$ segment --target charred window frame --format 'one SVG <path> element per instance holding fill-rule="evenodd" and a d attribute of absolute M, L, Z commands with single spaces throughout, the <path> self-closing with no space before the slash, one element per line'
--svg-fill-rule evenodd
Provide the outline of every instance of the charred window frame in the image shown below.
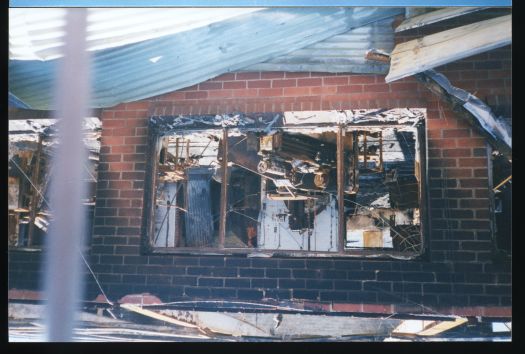
<path fill-rule="evenodd" d="M 49 224 L 54 219 L 49 204 L 48 190 L 52 176 L 51 164 L 58 141 L 56 133 L 57 119 L 13 119 L 9 121 L 9 125 L 8 204 L 8 243 L 9 249 L 24 250 L 39 250 L 44 247 Z M 84 145 L 88 151 L 88 160 L 84 166 L 84 181 L 87 185 L 87 195 L 83 203 L 86 209 L 87 218 L 86 227 L 86 235 L 91 235 L 95 203 L 96 189 L 99 161 L 101 122 L 97 117 L 85 118 L 83 124 Z M 87 247 L 90 237 L 85 237 L 85 247 Z"/>
<path fill-rule="evenodd" d="M 512 161 L 497 151 L 488 146 L 487 150 L 489 155 L 489 184 L 490 188 L 489 192 L 491 203 L 492 232 L 495 260 L 501 262 L 509 261 L 512 253 Z"/>
<path fill-rule="evenodd" d="M 393 109 L 389 110 L 372 110 L 231 114 L 219 116 L 150 116 L 149 166 L 146 181 L 143 226 L 143 249 L 146 253 L 233 254 L 241 253 L 292 256 L 381 256 L 407 259 L 419 256 L 424 252 L 424 236 L 427 232 L 427 215 L 426 144 L 424 124 L 425 109 Z M 410 247 L 402 247 L 369 242 L 358 247 L 348 247 L 348 220 L 358 208 L 352 207 L 352 196 L 360 187 L 348 183 L 352 178 L 348 164 L 352 159 L 352 148 L 365 150 L 355 155 L 361 169 L 370 167 L 373 160 L 381 169 L 383 191 L 391 192 L 403 182 L 415 197 L 408 201 L 401 200 L 403 191 L 397 188 L 398 198 L 389 209 L 405 208 L 407 222 L 391 223 L 396 213 L 384 213 L 371 223 L 367 238 L 376 239 L 379 231 L 407 235 L 402 241 Z M 412 153 L 418 157 L 406 163 L 414 163 L 408 177 L 392 169 L 392 162 L 383 160 L 384 152 L 373 154 L 374 146 L 383 149 L 386 139 L 378 145 L 382 131 L 410 133 Z M 269 214 L 281 223 L 275 226 L 264 219 Z M 316 238 L 316 231 L 327 233 L 331 240 Z M 290 239 L 287 245 L 276 236 L 280 232 Z M 315 230 L 323 217 L 325 229 Z M 212 154 L 199 153 L 199 148 Z M 207 204 L 213 198 L 219 202 Z M 197 220 L 209 220 L 206 225 Z M 166 210 L 159 215 L 160 207 Z"/>

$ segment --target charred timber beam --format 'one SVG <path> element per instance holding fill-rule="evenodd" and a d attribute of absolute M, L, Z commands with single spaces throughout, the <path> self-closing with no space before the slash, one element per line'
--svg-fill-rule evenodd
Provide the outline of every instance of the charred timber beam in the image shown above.
<path fill-rule="evenodd" d="M 33 240 L 34 228 L 34 224 L 36 216 L 39 193 L 36 187 L 38 184 L 40 169 L 42 146 L 43 136 L 39 133 L 39 137 L 37 150 L 33 158 L 35 159 L 35 163 L 32 170 L 31 181 L 32 187 L 31 191 L 30 212 L 28 230 L 28 241 L 27 245 L 31 247 Z"/>

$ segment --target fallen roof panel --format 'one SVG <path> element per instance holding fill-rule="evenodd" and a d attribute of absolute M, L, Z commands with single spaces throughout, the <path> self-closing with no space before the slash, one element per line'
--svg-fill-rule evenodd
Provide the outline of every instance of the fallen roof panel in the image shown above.
<path fill-rule="evenodd" d="M 391 55 L 391 64 L 389 73 L 385 79 L 387 83 L 442 65 L 467 57 L 510 44 L 512 40 L 511 25 L 511 14 L 483 21 L 441 32 L 403 43 L 397 45 Z"/>
<path fill-rule="evenodd" d="M 411 29 L 420 27 L 441 21 L 456 17 L 477 11 L 482 10 L 487 8 L 485 7 L 451 7 L 447 8 L 433 11 L 409 18 L 402 22 L 395 30 L 395 32 L 399 32 Z"/>

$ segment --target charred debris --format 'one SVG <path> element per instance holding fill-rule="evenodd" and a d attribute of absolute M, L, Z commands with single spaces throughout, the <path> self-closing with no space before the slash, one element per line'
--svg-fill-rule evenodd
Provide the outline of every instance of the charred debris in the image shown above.
<path fill-rule="evenodd" d="M 155 161 L 154 178 L 150 183 L 154 196 L 150 199 L 154 204 L 151 227 L 153 238 L 150 245 L 154 248 L 212 248 L 331 252 L 365 248 L 418 253 L 421 249 L 421 220 L 420 209 L 421 179 L 420 136 L 425 114 L 424 109 L 392 109 L 386 110 L 324 111 L 320 112 L 286 112 L 282 114 L 236 114 L 221 116 L 151 117 L 149 126 L 154 133 L 151 161 Z M 223 223 L 226 230 L 220 230 Z"/>
<path fill-rule="evenodd" d="M 58 143 L 56 136 L 57 119 L 53 119 L 9 120 L 9 166 L 8 171 L 9 203 L 8 226 L 10 247 L 39 248 L 43 245 L 48 226 L 53 217 L 49 203 L 48 188 L 53 172 L 51 168 L 51 164 L 55 149 Z M 83 123 L 84 137 L 84 143 L 89 152 L 89 159 L 84 166 L 85 182 L 89 184 L 88 196 L 84 201 L 90 221 L 91 221 L 95 204 L 95 197 L 97 177 L 97 169 L 99 158 L 101 123 L 98 118 L 86 118 Z M 91 227 L 89 221 L 87 227 Z"/>

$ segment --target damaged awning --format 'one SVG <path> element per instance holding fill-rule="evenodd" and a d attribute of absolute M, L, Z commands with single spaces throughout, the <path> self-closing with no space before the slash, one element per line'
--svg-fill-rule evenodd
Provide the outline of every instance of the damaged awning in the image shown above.
<path fill-rule="evenodd" d="M 461 108 L 471 114 L 467 118 L 469 122 L 481 132 L 495 148 L 497 148 L 502 154 L 511 159 L 512 149 L 512 135 L 511 128 L 507 122 L 501 118 L 495 116 L 490 107 L 477 97 L 462 89 L 453 86 L 445 76 L 433 70 L 428 70 L 416 76 L 421 81 L 433 92 L 452 105 L 453 109 Z M 475 119 L 468 119 L 472 117 Z"/>
<path fill-rule="evenodd" d="M 467 57 L 510 44 L 512 40 L 511 25 L 511 15 L 506 15 L 433 34 L 420 38 L 396 45 L 391 55 L 391 62 L 389 74 L 384 78 L 387 83 L 412 75 Z"/>

